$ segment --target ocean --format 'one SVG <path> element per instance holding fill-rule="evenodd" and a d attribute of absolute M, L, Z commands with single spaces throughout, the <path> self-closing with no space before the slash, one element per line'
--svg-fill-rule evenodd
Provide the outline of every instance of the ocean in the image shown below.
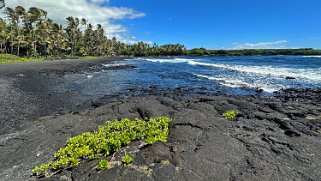
<path fill-rule="evenodd" d="M 87 95 L 116 95 L 129 89 L 136 88 L 141 88 L 156 87 L 160 89 L 169 89 L 184 88 L 199 91 L 223 92 L 229 94 L 258 94 L 255 90 L 262 89 L 262 95 L 270 95 L 274 92 L 282 89 L 299 88 L 321 88 L 321 56 L 242 56 L 238 57 L 220 56 L 209 56 L 205 57 L 177 57 L 155 58 L 135 58 L 104 65 L 106 68 L 127 65 L 138 67 L 130 70 L 104 70 L 99 72 L 67 75 L 65 84 L 59 88 L 68 91 L 81 91 L 80 94 Z M 290 77 L 293 79 L 286 79 Z"/>

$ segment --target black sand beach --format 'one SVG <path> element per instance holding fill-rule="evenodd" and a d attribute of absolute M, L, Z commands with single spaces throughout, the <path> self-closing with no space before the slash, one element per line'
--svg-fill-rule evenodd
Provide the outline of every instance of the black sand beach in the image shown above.
<path fill-rule="evenodd" d="M 74 92 L 64 93 L 48 92 L 48 87 L 57 84 L 63 84 L 64 79 L 63 75 L 103 69 L 100 63 L 112 62 L 121 58 L 81 60 L 67 60 L 39 63 L 0 65 L 0 171 L 0 180 L 38 180 L 31 173 L 32 167 L 51 160 L 56 150 L 65 145 L 67 139 L 86 131 L 93 131 L 107 120 L 113 119 L 162 116 L 170 116 L 173 120 L 170 129 L 168 143 L 160 143 L 137 150 L 133 149 L 134 164 L 129 167 L 121 166 L 99 172 L 94 169 L 99 160 L 88 161 L 73 170 L 67 170 L 48 178 L 39 178 L 44 180 L 200 180 L 321 180 L 321 90 L 289 90 L 281 91 L 273 97 L 220 95 L 208 94 L 196 94 L 189 90 L 184 89 L 162 90 L 152 87 L 141 90 L 134 89 L 120 95 L 102 98 L 98 100 L 84 100 Z M 227 120 L 221 115 L 226 111 L 233 109 L 238 110 L 242 113 L 234 120 Z M 115 68 L 130 69 L 135 67 L 112 67 Z M 131 147 L 136 148 L 134 143 Z"/>

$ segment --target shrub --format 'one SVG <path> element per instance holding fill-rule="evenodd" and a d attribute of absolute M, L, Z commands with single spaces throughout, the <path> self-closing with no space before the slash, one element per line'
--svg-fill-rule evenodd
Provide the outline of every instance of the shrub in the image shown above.
<path fill-rule="evenodd" d="M 124 165 L 127 165 L 133 162 L 135 160 L 130 156 L 127 155 L 123 157 L 122 162 Z"/>
<path fill-rule="evenodd" d="M 51 171 L 59 171 L 78 166 L 82 160 L 91 159 L 97 159 L 104 156 L 108 156 L 122 147 L 127 145 L 136 140 L 143 140 L 148 144 L 152 144 L 158 142 L 166 142 L 169 131 L 169 124 L 172 119 L 165 117 L 157 117 L 157 118 L 146 120 L 137 119 L 133 120 L 125 119 L 112 121 L 107 121 L 106 126 L 98 126 L 98 131 L 92 132 L 86 132 L 80 135 L 70 138 L 67 142 L 66 146 L 58 150 L 55 155 L 55 161 L 44 164 L 39 167 L 36 167 L 32 170 L 35 175 L 46 175 Z M 126 158 L 125 163 L 130 159 Z M 102 164 L 105 164 L 103 160 Z"/>
<path fill-rule="evenodd" d="M 224 118 L 229 119 L 233 119 L 240 113 L 236 110 L 228 110 L 230 111 L 226 111 L 223 115 Z"/>
<path fill-rule="evenodd" d="M 100 160 L 99 164 L 98 169 L 101 170 L 109 169 L 109 162 L 106 160 Z"/>

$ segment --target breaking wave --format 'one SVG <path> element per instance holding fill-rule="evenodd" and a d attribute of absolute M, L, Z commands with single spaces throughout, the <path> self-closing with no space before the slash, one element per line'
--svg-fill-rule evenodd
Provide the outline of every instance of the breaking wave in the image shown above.
<path fill-rule="evenodd" d="M 319 68 L 289 68 L 269 66 L 256 66 L 238 65 L 226 64 L 214 63 L 200 62 L 199 59 L 198 59 L 173 58 L 175 59 L 146 59 L 144 60 L 152 62 L 169 63 L 186 63 L 193 66 L 200 66 L 211 67 L 220 69 L 224 69 L 230 71 L 234 71 L 251 74 L 270 76 L 277 78 L 285 79 L 287 77 L 295 77 L 296 79 L 300 79 L 308 81 L 319 82 L 321 82 L 321 67 Z"/>

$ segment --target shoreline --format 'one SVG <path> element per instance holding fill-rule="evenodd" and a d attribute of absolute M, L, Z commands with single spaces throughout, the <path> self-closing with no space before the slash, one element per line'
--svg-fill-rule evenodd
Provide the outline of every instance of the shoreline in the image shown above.
<path fill-rule="evenodd" d="M 36 119 L 42 116 L 62 114 L 87 108 L 90 102 L 82 102 L 81 97 L 72 92 L 67 92 L 61 93 L 51 90 L 50 90 L 53 85 L 64 84 L 64 75 L 79 73 L 83 73 L 86 71 L 93 72 L 99 70 L 106 69 L 110 70 L 117 69 L 129 69 L 134 68 L 129 66 L 113 67 L 104 67 L 102 63 L 110 64 L 116 61 L 121 61 L 126 58 L 119 57 L 99 59 L 59 60 L 48 62 L 25 63 L 0 65 L 0 79 L 1 83 L 0 92 L 2 96 L 0 99 L 0 124 L 5 126 L 0 126 L 0 133 L 7 133 L 11 131 L 10 127 L 15 127 L 25 121 Z M 11 124 L 3 124 L 7 121 L 11 121 Z M 16 111 L 20 114 L 15 115 Z M 84 104 L 83 106 L 79 104 Z"/>
<path fill-rule="evenodd" d="M 88 67 L 96 65 L 100 63 L 110 63 L 114 61 L 118 61 L 130 58 L 131 57 L 113 57 L 109 58 L 104 58 L 82 59 L 69 59 L 55 60 L 38 62 L 18 63 L 4 64 L 0 64 L 0 74 L 4 74 L 21 72 L 36 71 L 61 71 L 65 73 L 72 72 L 72 73 L 79 72 L 80 72 L 82 68 L 83 70 L 88 69 Z"/>
<path fill-rule="evenodd" d="M 182 180 L 209 180 L 214 178 L 220 180 L 234 179 L 245 180 L 259 180 L 268 178 L 287 180 L 318 180 L 321 176 L 320 166 L 321 160 L 321 90 L 288 90 L 280 91 L 278 95 L 269 97 L 253 96 L 217 95 L 219 94 L 192 95 L 190 90 L 179 89 L 169 90 L 158 90 L 156 86 L 142 90 L 134 89 L 120 95 L 82 102 L 80 98 L 71 93 L 61 94 L 53 92 L 48 92 L 48 87 L 64 81 L 63 75 L 97 70 L 101 69 L 100 64 L 127 59 L 117 58 L 77 61 L 55 61 L 43 64 L 39 63 L 24 65 L 17 64 L 8 66 L 0 65 L 1 100 L 0 139 L 1 164 L 0 180 L 26 180 L 35 178 L 30 176 L 32 167 L 51 160 L 55 151 L 64 145 L 68 138 L 85 132 L 95 130 L 107 120 L 142 117 L 167 116 L 173 118 L 168 143 L 164 144 L 159 143 L 139 150 L 134 155 L 136 165 L 145 166 L 151 171 L 151 177 L 139 170 L 120 166 L 109 170 L 98 172 L 93 169 L 98 160 L 87 161 L 74 171 L 67 170 L 50 178 L 42 178 L 42 180 L 59 180 L 63 178 L 79 180 L 84 179 L 102 180 L 108 179 L 131 179 L 166 180 L 171 179 Z M 225 111 L 233 109 L 242 112 L 235 121 L 226 120 L 222 115 Z M 133 67 L 120 67 L 127 70 Z"/>

